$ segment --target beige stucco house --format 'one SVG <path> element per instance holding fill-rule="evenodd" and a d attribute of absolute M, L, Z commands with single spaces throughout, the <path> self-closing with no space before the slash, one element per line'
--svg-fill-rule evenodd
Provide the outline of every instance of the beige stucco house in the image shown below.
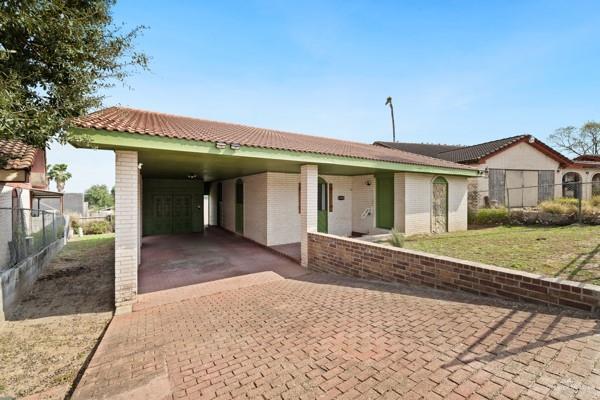
<path fill-rule="evenodd" d="M 137 294 L 137 271 L 142 249 L 142 237 L 204 231 L 206 225 L 215 225 L 268 247 L 299 243 L 302 265 L 307 265 L 307 232 L 318 231 L 343 236 L 357 236 L 390 231 L 393 227 L 406 234 L 465 230 L 467 226 L 467 179 L 479 175 L 478 169 L 448 161 L 366 144 L 132 109 L 112 107 L 77 120 L 74 134 L 87 136 L 89 147 L 114 150 L 116 154 L 116 306 L 125 309 L 131 306 Z"/>
<path fill-rule="evenodd" d="M 588 160 L 571 160 L 529 134 L 511 137 L 469 146 L 465 146 L 405 143 L 374 142 L 378 145 L 399 150 L 409 150 L 413 152 L 463 164 L 475 166 L 485 172 L 480 176 L 469 179 L 469 191 L 474 195 L 470 200 L 479 206 L 496 204 L 514 207 L 533 207 L 545 200 L 562 197 L 579 197 L 589 200 L 593 191 L 592 181 L 600 181 L 600 163 Z"/>

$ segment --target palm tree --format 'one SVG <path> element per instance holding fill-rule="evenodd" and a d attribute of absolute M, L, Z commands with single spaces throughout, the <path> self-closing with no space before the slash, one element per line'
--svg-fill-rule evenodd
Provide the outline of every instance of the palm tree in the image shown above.
<path fill-rule="evenodd" d="M 53 165 L 48 165 L 47 170 L 48 168 L 48 179 L 56 181 L 57 190 L 63 193 L 65 184 L 72 176 L 67 170 L 68 167 L 67 164 L 57 164 Z"/>

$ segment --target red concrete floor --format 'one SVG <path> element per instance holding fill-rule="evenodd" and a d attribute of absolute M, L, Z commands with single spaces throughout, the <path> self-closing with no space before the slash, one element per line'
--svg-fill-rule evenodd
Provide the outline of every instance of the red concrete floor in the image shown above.
<path fill-rule="evenodd" d="M 144 237 L 142 243 L 142 260 L 138 276 L 138 290 L 140 294 L 153 292 L 260 272 L 271 271 L 285 278 L 295 277 L 305 274 L 306 270 L 293 261 L 253 242 L 216 227 L 210 227 L 203 233 L 172 235 L 161 235 Z"/>

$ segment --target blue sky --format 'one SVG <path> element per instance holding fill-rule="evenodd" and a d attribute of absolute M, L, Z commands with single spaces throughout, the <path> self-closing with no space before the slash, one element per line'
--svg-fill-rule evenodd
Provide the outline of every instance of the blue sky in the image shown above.
<path fill-rule="evenodd" d="M 384 106 L 387 95 L 394 98 L 398 141 L 471 144 L 527 132 L 544 139 L 558 127 L 600 119 L 600 1 L 370 1 L 302 1 L 176 2 L 119 0 L 114 9 L 114 20 L 127 26 L 145 25 L 149 28 L 136 44 L 151 57 L 151 71 L 136 74 L 127 81 L 132 88 L 118 87 L 108 90 L 105 106 L 119 105 L 359 141 L 391 140 L 389 109 Z M 67 191 L 81 191 L 95 183 L 114 184 L 113 154 L 109 152 L 77 150 L 55 146 L 49 152 L 49 162 L 68 162 L 74 178 L 67 184 Z"/>

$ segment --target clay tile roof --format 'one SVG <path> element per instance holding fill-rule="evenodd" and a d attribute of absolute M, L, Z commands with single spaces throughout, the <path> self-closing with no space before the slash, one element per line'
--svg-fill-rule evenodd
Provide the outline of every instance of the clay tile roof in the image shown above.
<path fill-rule="evenodd" d="M 510 137 L 487 142 L 470 146 L 462 147 L 458 149 L 451 150 L 438 153 L 437 157 L 450 161 L 457 162 L 473 162 L 477 161 L 510 145 L 529 136 L 527 135 L 518 135 Z"/>
<path fill-rule="evenodd" d="M 439 153 L 440 153 L 461 148 L 465 146 L 457 145 L 438 144 L 422 143 L 396 142 L 375 141 L 374 144 L 377 145 L 395 149 L 423 155 L 431 157 L 437 157 Z"/>
<path fill-rule="evenodd" d="M 12 140 L 0 139 L 0 168 L 5 169 L 10 169 L 21 170 L 30 168 L 34 160 L 36 152 L 36 148 L 23 142 L 16 140 Z"/>
<path fill-rule="evenodd" d="M 88 115 L 74 121 L 75 125 L 82 128 L 99 129 L 197 141 L 235 143 L 245 146 L 290 151 L 311 153 L 410 164 L 461 169 L 469 169 L 469 167 L 444 160 L 437 159 L 403 151 L 394 150 L 374 145 L 267 129 L 167 114 L 121 107 L 111 107 Z"/>

